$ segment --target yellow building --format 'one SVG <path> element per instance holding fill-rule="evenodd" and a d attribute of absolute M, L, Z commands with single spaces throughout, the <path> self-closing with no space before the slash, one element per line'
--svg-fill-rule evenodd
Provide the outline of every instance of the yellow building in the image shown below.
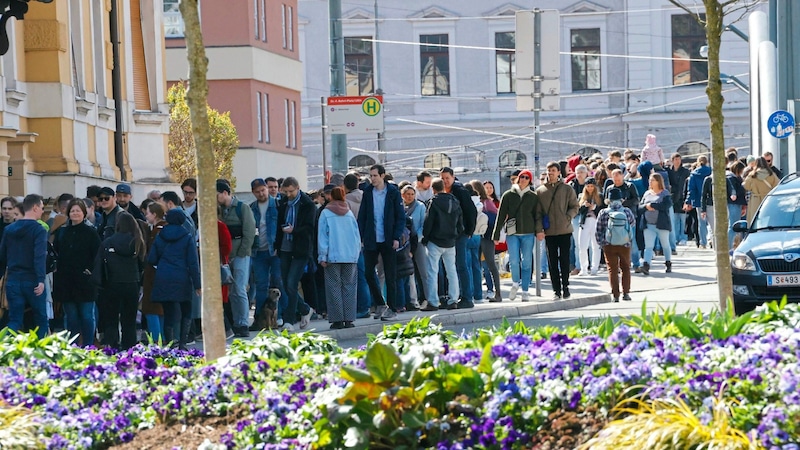
<path fill-rule="evenodd" d="M 120 180 L 132 183 L 135 201 L 143 199 L 145 191 L 160 183 L 169 183 L 167 145 L 169 117 L 166 99 L 164 31 L 160 0 L 60 0 L 44 3 L 40 1 L 30 1 L 24 20 L 10 19 L 6 26 L 10 42 L 9 50 L 0 59 L 0 78 L 5 94 L 0 102 L 0 196 L 39 193 L 47 197 L 66 192 L 83 196 L 88 185 L 113 185 Z M 18 5 L 22 0 L 11 0 Z"/>

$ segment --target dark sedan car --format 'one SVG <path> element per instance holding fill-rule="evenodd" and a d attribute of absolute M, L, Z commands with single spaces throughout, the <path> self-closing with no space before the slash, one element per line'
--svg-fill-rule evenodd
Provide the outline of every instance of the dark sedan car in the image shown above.
<path fill-rule="evenodd" d="M 734 304 L 737 315 L 748 311 L 765 302 L 782 299 L 785 294 L 790 302 L 800 302 L 800 179 L 797 173 L 784 178 L 781 182 L 763 201 L 749 228 L 744 220 L 734 224 L 734 231 L 746 233 L 746 237 L 731 255 L 733 282 Z"/>

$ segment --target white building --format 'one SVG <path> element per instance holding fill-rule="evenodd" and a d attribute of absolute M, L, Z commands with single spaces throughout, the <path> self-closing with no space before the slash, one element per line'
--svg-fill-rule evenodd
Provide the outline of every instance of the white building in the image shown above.
<path fill-rule="evenodd" d="M 591 153 L 642 147 L 647 133 L 655 133 L 666 153 L 696 154 L 710 147 L 709 119 L 705 110 L 707 66 L 698 52 L 705 43 L 705 30 L 686 13 L 665 0 L 532 1 L 522 0 L 502 4 L 471 0 L 430 2 L 426 1 L 347 0 L 342 7 L 349 95 L 368 95 L 378 88 L 383 91 L 386 129 L 383 155 L 377 152 L 377 135 L 348 135 L 348 155 L 351 167 L 363 167 L 382 160 L 396 179 L 411 179 L 421 169 L 437 169 L 446 164 L 464 172 L 461 179 L 491 179 L 506 187 L 506 173 L 517 167 L 534 167 L 533 112 L 516 112 L 514 48 L 515 11 L 557 8 L 560 12 L 560 111 L 541 112 L 541 168 L 549 161 L 563 159 L 576 152 Z M 299 0 L 300 57 L 304 64 L 305 87 L 302 94 L 302 130 L 310 187 L 322 184 L 322 160 L 320 98 L 329 94 L 328 2 L 324 0 Z M 724 85 L 725 144 L 749 151 L 749 96 L 732 85 Z M 724 33 L 721 52 L 721 72 L 748 81 L 748 44 L 732 33 Z M 747 33 L 745 20 L 735 25 Z"/>

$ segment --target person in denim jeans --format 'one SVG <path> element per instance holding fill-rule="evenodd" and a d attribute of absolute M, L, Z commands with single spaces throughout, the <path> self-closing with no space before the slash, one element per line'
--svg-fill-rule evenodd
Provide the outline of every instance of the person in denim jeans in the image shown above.
<path fill-rule="evenodd" d="M 445 187 L 445 192 L 451 193 L 459 202 L 462 212 L 464 230 L 456 242 L 456 264 L 458 272 L 461 302 L 458 307 L 462 309 L 474 308 L 473 298 L 472 269 L 468 262 L 468 257 L 467 242 L 471 237 L 474 231 L 477 217 L 477 211 L 469 193 L 461 183 L 456 181 L 452 168 L 448 167 L 443 167 L 440 171 L 440 175 Z"/>
<path fill-rule="evenodd" d="M 665 189 L 663 178 L 660 174 L 652 173 L 649 178 L 650 189 L 643 195 L 641 200 L 643 231 L 645 240 L 644 261 L 641 271 L 645 275 L 649 275 L 650 267 L 654 254 L 654 247 L 656 239 L 660 240 L 663 249 L 669 248 L 669 233 L 671 229 L 671 222 L 667 211 L 673 207 L 670 193 Z M 667 274 L 672 272 L 671 253 L 665 250 L 664 254 Z"/>
<path fill-rule="evenodd" d="M 363 248 L 362 247 L 357 264 L 357 318 L 365 318 L 370 316 L 370 308 L 372 301 L 366 278 L 365 264 Z M 344 185 L 346 192 L 345 200 L 348 205 L 355 216 L 358 217 L 359 212 L 364 193 L 358 188 L 359 178 L 356 173 L 348 173 L 344 178 Z"/>
<path fill-rule="evenodd" d="M 47 243 L 47 230 L 38 222 L 43 212 L 43 198 L 36 194 L 28 194 L 22 204 L 24 214 L 23 218 L 7 226 L 0 241 L 0 273 L 6 273 L 6 294 L 9 307 L 8 313 L 9 319 L 8 328 L 13 331 L 21 331 L 23 327 L 23 317 L 26 306 L 30 306 L 33 311 L 37 334 L 40 339 L 45 337 L 49 330 L 46 306 L 45 287 Z"/>
<path fill-rule="evenodd" d="M 423 228 L 423 237 L 422 244 L 426 246 L 428 257 L 427 276 L 428 284 L 426 288 L 427 300 L 426 304 L 422 306 L 421 311 L 435 311 L 440 309 L 438 283 L 440 265 L 443 261 L 448 283 L 448 300 L 447 309 L 457 309 L 460 290 L 460 281 L 456 266 L 456 241 L 463 233 L 463 219 L 459 201 L 451 194 L 444 192 L 444 183 L 441 179 L 437 178 L 432 181 L 434 196 L 430 201 L 426 213 Z"/>
<path fill-rule="evenodd" d="M 246 289 L 250 273 L 250 259 L 256 232 L 255 221 L 252 211 L 249 207 L 232 195 L 231 186 L 223 180 L 218 180 L 216 185 L 217 195 L 217 201 L 220 206 L 219 219 L 228 226 L 233 242 L 230 263 L 234 281 L 230 286 L 229 300 L 234 318 L 233 330 L 236 337 L 249 337 L 249 302 Z"/>
<path fill-rule="evenodd" d="M 299 297 L 298 285 L 306 267 L 313 256 L 314 223 L 316 208 L 310 197 L 299 189 L 299 182 L 293 177 L 287 177 L 283 182 L 282 186 L 284 195 L 279 202 L 278 209 L 278 220 L 279 226 L 276 232 L 275 248 L 279 251 L 283 284 L 287 298 L 286 306 L 282 311 L 283 324 L 281 329 L 287 331 L 293 331 L 299 313 L 301 317 L 299 325 L 301 329 L 306 328 L 313 310 Z"/>
<path fill-rule="evenodd" d="M 281 278 L 280 259 L 275 249 L 274 244 L 278 226 L 277 193 L 278 188 L 276 179 L 272 178 L 263 179 L 258 178 L 251 181 L 251 190 L 256 199 L 249 205 L 255 218 L 256 236 L 253 244 L 252 267 L 253 283 L 255 287 L 255 300 L 256 306 L 255 317 L 259 317 L 262 309 L 266 303 L 270 288 L 276 288 L 280 290 L 281 296 L 278 307 L 278 326 L 282 326 L 281 313 L 282 309 L 280 303 L 284 303 L 285 294 Z M 261 331 L 266 324 L 254 322 L 249 331 Z"/>

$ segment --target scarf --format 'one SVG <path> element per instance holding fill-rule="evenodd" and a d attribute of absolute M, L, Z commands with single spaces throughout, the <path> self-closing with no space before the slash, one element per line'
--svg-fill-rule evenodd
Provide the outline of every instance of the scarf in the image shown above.
<path fill-rule="evenodd" d="M 404 205 L 405 212 L 406 216 L 412 216 L 417 206 L 417 201 L 415 200 L 408 205 Z"/>
<path fill-rule="evenodd" d="M 292 225 L 294 228 L 296 221 L 296 215 L 297 203 L 299 202 L 302 193 L 299 190 L 297 196 L 292 200 L 288 202 L 287 206 L 287 210 L 286 223 Z M 292 241 L 293 234 L 289 234 L 285 236 L 287 236 L 289 241 Z"/>

